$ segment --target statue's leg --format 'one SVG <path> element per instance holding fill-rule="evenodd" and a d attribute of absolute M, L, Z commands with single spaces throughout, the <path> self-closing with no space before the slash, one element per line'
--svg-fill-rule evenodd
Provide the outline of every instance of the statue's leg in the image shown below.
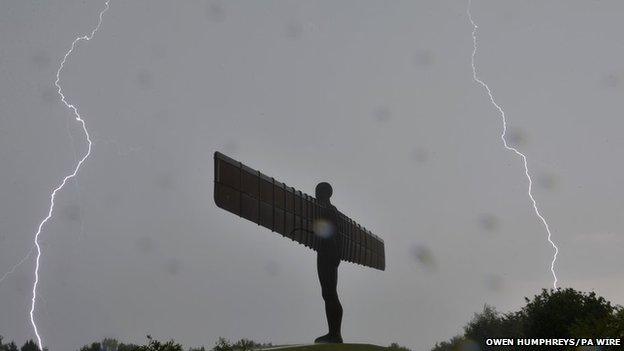
<path fill-rule="evenodd" d="M 328 334 L 317 339 L 316 342 L 342 343 L 341 330 L 341 325 L 343 310 L 338 298 L 337 289 L 337 271 L 338 265 L 332 260 L 324 259 L 319 257 L 317 261 L 317 267 L 320 284 L 321 284 L 322 296 L 325 303 L 325 309 L 329 332 Z"/>
<path fill-rule="evenodd" d="M 337 337 L 341 339 L 341 324 L 343 312 L 343 309 L 339 300 L 337 292 L 337 281 L 338 265 L 332 265 L 330 272 L 329 278 L 330 282 L 330 290 L 326 300 L 326 313 L 328 316 L 328 320 L 329 334 L 333 336 Z"/>

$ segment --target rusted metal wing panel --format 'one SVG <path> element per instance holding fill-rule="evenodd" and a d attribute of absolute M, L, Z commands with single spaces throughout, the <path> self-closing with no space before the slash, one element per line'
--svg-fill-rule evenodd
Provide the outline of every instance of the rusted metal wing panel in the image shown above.
<path fill-rule="evenodd" d="M 274 179 L 219 152 L 214 153 L 214 199 L 217 206 L 223 209 L 271 230 L 314 250 L 318 248 L 319 239 L 313 234 L 313 223 L 323 207 L 315 198 Z M 342 260 L 382 270 L 385 270 L 385 257 L 383 240 L 339 211 L 338 216 L 338 231 L 342 245 L 340 253 Z"/>

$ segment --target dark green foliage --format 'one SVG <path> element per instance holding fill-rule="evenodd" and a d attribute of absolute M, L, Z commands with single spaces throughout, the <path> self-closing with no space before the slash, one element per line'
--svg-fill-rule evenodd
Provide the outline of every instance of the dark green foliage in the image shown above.
<path fill-rule="evenodd" d="M 475 314 L 473 318 L 464 329 L 464 339 L 471 340 L 480 346 L 484 350 L 494 349 L 492 347 L 487 347 L 483 341 L 487 338 L 519 338 L 524 336 L 522 326 L 524 322 L 521 314 L 517 313 L 510 313 L 502 315 L 493 307 L 485 305 L 483 310 L 480 314 Z M 497 346 L 497 350 L 504 350 L 509 349 L 502 346 Z"/>
<path fill-rule="evenodd" d="M 472 340 L 468 339 L 463 336 L 454 336 L 451 340 L 438 343 L 432 348 L 432 351 L 481 351 L 480 345 Z"/>
<path fill-rule="evenodd" d="M 103 350 L 100 343 L 93 343 L 89 346 L 84 346 L 79 350 L 82 351 L 103 351 Z"/>
<path fill-rule="evenodd" d="M 617 311 L 608 325 L 607 329 L 609 334 L 613 337 L 624 338 L 624 309 L 619 307 Z"/>
<path fill-rule="evenodd" d="M 116 351 L 120 350 L 120 347 L 124 347 L 127 345 L 121 344 L 115 339 L 109 338 L 104 338 L 101 343 L 102 351 Z M 136 349 L 136 345 L 130 345 L 132 346 Z"/>
<path fill-rule="evenodd" d="M 147 345 L 140 346 L 136 351 L 184 351 L 181 345 L 176 343 L 172 340 L 163 343 L 158 341 L 154 339 L 149 335 L 147 337 L 148 341 Z"/>
<path fill-rule="evenodd" d="M 106 338 L 99 342 L 95 342 L 90 345 L 84 346 L 79 351 L 139 351 L 139 346 L 131 344 L 127 344 L 119 343 L 116 339 Z"/>
<path fill-rule="evenodd" d="M 235 343 L 232 343 L 228 340 L 224 338 L 219 338 L 215 346 L 211 351 L 249 351 L 257 348 L 264 347 L 269 347 L 273 345 L 269 343 L 267 344 L 257 343 L 251 340 L 247 339 L 241 339 Z"/>
<path fill-rule="evenodd" d="M 215 348 L 214 346 L 213 351 L 229 351 L 233 350 L 232 345 L 227 339 L 223 338 L 220 337 L 216 343 Z"/>
<path fill-rule="evenodd" d="M 409 348 L 402 346 L 395 342 L 393 343 L 391 343 L 387 350 L 392 351 L 411 351 Z"/>
<path fill-rule="evenodd" d="M 28 340 L 20 349 L 20 351 L 40 351 L 40 350 L 37 344 L 32 340 Z"/>
<path fill-rule="evenodd" d="M 132 344 L 125 344 L 121 343 L 116 350 L 112 350 L 115 351 L 137 351 L 139 348 L 139 346 Z M 109 350 L 104 350 L 107 351 L 111 351 Z"/>
<path fill-rule="evenodd" d="M 613 317 L 615 309 L 611 304 L 602 297 L 597 297 L 594 292 L 584 293 L 569 289 L 547 290 L 543 289 L 541 295 L 536 295 L 532 301 L 525 297 L 526 305 L 521 312 L 524 316 L 525 323 L 524 328 L 525 334 L 534 337 L 552 338 L 550 337 L 568 338 L 587 333 L 594 337 L 605 336 L 592 334 L 604 332 L 609 319 Z"/>
<path fill-rule="evenodd" d="M 475 315 L 471 321 L 465 326 L 463 335 L 455 337 L 449 341 L 436 344 L 432 351 L 473 350 L 466 343 L 474 342 L 478 350 L 514 350 L 509 346 L 486 346 L 484 338 L 624 338 L 624 309 L 620 306 L 615 306 L 602 297 L 596 296 L 595 292 L 585 293 L 568 288 L 564 289 L 549 290 L 543 289 L 539 295 L 535 295 L 533 299 L 525 298 L 526 304 L 520 311 L 503 314 L 496 311 L 493 307 L 486 305 L 481 313 Z"/>
<path fill-rule="evenodd" d="M 10 344 L 4 344 L 3 341 L 4 340 L 2 336 L 0 336 L 0 351 L 18 351 L 18 349 L 15 343 L 13 342 L 8 343 Z"/>

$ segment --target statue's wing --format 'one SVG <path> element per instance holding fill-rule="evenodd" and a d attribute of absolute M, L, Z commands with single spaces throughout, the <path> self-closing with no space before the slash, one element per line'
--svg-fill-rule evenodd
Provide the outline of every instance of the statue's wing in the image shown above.
<path fill-rule="evenodd" d="M 318 239 L 313 232 L 313 223 L 323 206 L 313 197 L 286 185 L 219 152 L 214 153 L 214 200 L 218 207 L 242 217 L 300 243 L 314 250 L 318 249 Z M 385 269 L 384 241 L 339 211 L 338 216 L 338 231 L 341 236 L 342 248 L 341 259 L 347 261 L 382 270 Z"/>

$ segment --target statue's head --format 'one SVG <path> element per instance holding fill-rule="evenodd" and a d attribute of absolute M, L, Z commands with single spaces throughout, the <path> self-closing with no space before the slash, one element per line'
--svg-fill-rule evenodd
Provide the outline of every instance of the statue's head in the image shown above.
<path fill-rule="evenodd" d="M 315 190 L 316 194 L 316 199 L 323 202 L 329 202 L 329 200 L 333 193 L 333 190 L 330 184 L 326 182 L 322 182 L 318 184 L 317 185 Z"/>

